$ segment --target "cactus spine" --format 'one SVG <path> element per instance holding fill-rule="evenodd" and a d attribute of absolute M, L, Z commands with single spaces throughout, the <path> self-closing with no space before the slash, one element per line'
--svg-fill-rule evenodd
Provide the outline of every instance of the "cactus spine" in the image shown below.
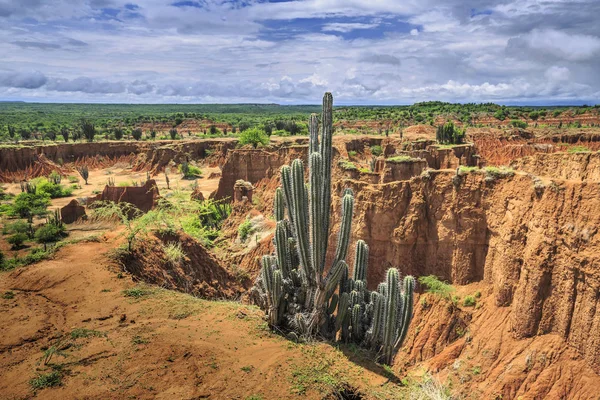
<path fill-rule="evenodd" d="M 371 292 L 367 289 L 369 247 L 362 239 L 357 242 L 351 279 L 346 261 L 352 229 L 352 220 L 355 198 L 350 188 L 344 191 L 341 203 L 340 225 L 333 262 L 327 267 L 326 260 L 330 230 L 333 116 L 332 112 L 333 98 L 329 92 L 323 97 L 323 110 L 320 130 L 317 115 L 310 115 L 309 126 L 308 186 L 305 180 L 305 170 L 302 160 L 294 160 L 291 165 L 281 167 L 281 187 L 275 191 L 274 212 L 277 223 L 274 236 L 275 256 L 263 256 L 262 267 L 256 286 L 271 326 L 288 331 L 295 340 L 320 333 L 327 338 L 353 342 L 370 347 L 383 354 L 383 361 L 389 364 L 406 337 L 412 314 L 414 279 L 406 276 L 401 285 L 398 270 L 388 270 L 386 282 L 379 285 L 377 291 Z"/>

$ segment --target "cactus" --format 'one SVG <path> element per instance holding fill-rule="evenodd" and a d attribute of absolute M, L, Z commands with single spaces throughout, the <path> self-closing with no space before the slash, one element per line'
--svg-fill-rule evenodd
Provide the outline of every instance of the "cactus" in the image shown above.
<path fill-rule="evenodd" d="M 83 166 L 77 168 L 77 170 L 82 178 L 83 178 L 86 185 L 88 184 L 89 172 L 87 165 L 83 165 Z"/>
<path fill-rule="evenodd" d="M 412 318 L 413 298 L 415 282 L 413 276 L 405 276 L 401 289 L 398 270 L 394 268 L 390 268 L 387 272 L 386 286 L 384 286 L 383 303 L 383 310 L 377 309 L 374 311 L 381 314 L 374 316 L 370 330 L 372 333 L 372 339 L 380 342 L 381 350 L 383 354 L 383 362 L 389 365 L 391 364 L 396 353 L 403 343 L 405 338 Z"/>
<path fill-rule="evenodd" d="M 356 282 L 358 280 L 362 281 L 367 282 L 367 273 L 368 253 L 369 249 L 367 244 L 363 240 L 359 240 L 356 244 L 355 258 L 353 274 L 353 278 Z"/>
<path fill-rule="evenodd" d="M 326 262 L 330 232 L 332 148 L 332 95 L 326 92 L 323 101 L 322 124 L 320 130 L 317 115 L 311 115 L 309 122 L 309 135 L 308 177 L 306 182 L 304 163 L 295 159 L 290 166 L 283 166 L 280 171 L 281 187 L 275 191 L 274 214 L 277 223 L 274 237 L 275 255 L 263 257 L 261 273 L 255 285 L 271 327 L 288 332 L 288 336 L 298 340 L 319 334 L 333 340 L 352 341 L 360 345 L 369 346 L 383 354 L 386 362 L 390 362 L 406 336 L 412 313 L 412 299 L 415 280 L 408 276 L 400 288 L 398 270 L 389 269 L 387 282 L 380 284 L 376 292 L 370 292 L 367 287 L 369 247 L 360 239 L 356 244 L 352 278 L 346 260 L 352 229 L 352 222 L 355 200 L 352 190 L 346 189 L 342 195 L 340 224 L 334 256 L 330 266 Z"/>

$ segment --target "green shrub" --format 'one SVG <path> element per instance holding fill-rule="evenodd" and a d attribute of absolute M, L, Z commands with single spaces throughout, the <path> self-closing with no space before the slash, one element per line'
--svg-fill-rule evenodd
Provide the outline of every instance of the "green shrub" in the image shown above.
<path fill-rule="evenodd" d="M 412 162 L 421 161 L 421 159 L 417 158 L 413 158 L 407 155 L 399 155 L 401 156 L 397 156 L 391 157 L 386 159 L 387 162 L 398 163 L 408 163 Z"/>
<path fill-rule="evenodd" d="M 172 265 L 179 265 L 186 255 L 182 248 L 181 243 L 177 242 L 173 242 L 162 246 L 163 250 L 165 254 L 166 261 Z"/>
<path fill-rule="evenodd" d="M 45 194 L 52 198 L 68 197 L 72 194 L 73 190 L 71 187 L 64 187 L 64 186 L 46 179 L 40 179 L 36 184 L 36 193 L 43 195 Z"/>
<path fill-rule="evenodd" d="M 254 128 L 248 129 L 241 132 L 239 138 L 239 143 L 241 146 L 250 144 L 256 149 L 259 145 L 266 146 L 269 144 L 269 137 L 261 128 Z"/>
<path fill-rule="evenodd" d="M 11 245 L 13 249 L 18 249 L 22 248 L 23 244 L 28 238 L 27 234 L 23 233 L 16 233 L 7 238 L 7 242 Z"/>
<path fill-rule="evenodd" d="M 466 296 L 463 301 L 463 305 L 466 307 L 474 307 L 476 304 L 476 300 L 474 296 L 469 296 Z"/>
<path fill-rule="evenodd" d="M 496 167 L 491 166 L 483 168 L 486 175 L 485 180 L 488 182 L 492 182 L 498 179 L 510 177 L 514 176 L 515 173 L 513 169 L 506 167 Z"/>
<path fill-rule="evenodd" d="M 582 153 L 588 153 L 592 151 L 588 148 L 588 147 L 580 145 L 576 145 L 578 146 L 573 146 L 569 147 L 567 151 L 569 154 Z"/>
<path fill-rule="evenodd" d="M 425 286 L 428 293 L 431 293 L 440 297 L 450 300 L 452 293 L 456 290 L 453 286 L 446 282 L 440 281 L 438 277 L 434 275 L 427 276 L 423 276 L 418 278 L 419 283 Z"/>
<path fill-rule="evenodd" d="M 179 167 L 179 171 L 183 176 L 183 177 L 187 179 L 191 179 L 199 177 L 203 174 L 200 168 L 190 164 L 189 163 L 184 161 Z"/>
<path fill-rule="evenodd" d="M 42 216 L 46 214 L 46 210 L 50 202 L 50 198 L 47 194 L 27 193 L 21 193 L 16 196 L 12 206 L 11 215 L 26 218 L 31 222 L 33 216 Z"/>
<path fill-rule="evenodd" d="M 30 224 L 23 220 L 18 220 L 14 222 L 6 225 L 4 225 L 2 233 L 5 234 L 24 233 L 28 234 L 31 232 L 31 228 Z"/>
<path fill-rule="evenodd" d="M 338 163 L 338 166 L 345 170 L 358 170 L 358 169 L 355 164 L 350 161 L 346 159 L 340 159 Z"/>
<path fill-rule="evenodd" d="M 63 237 L 64 233 L 64 227 L 55 225 L 55 224 L 48 223 L 37 229 L 34 235 L 37 242 L 44 245 L 45 250 L 48 243 L 54 243 L 58 241 Z"/>
<path fill-rule="evenodd" d="M 371 146 L 370 150 L 371 150 L 372 155 L 377 156 L 379 156 L 383 154 L 383 150 L 381 146 L 379 145 L 373 145 L 375 146 Z"/>
<path fill-rule="evenodd" d="M 47 374 L 40 374 L 36 377 L 30 380 L 30 385 L 34 390 L 38 390 L 61 385 L 62 381 L 62 377 L 60 371 L 53 371 Z"/>
<path fill-rule="evenodd" d="M 247 239 L 254 229 L 253 225 L 249 219 L 246 219 L 238 228 L 238 234 L 241 241 L 243 242 Z"/>
<path fill-rule="evenodd" d="M 466 133 L 465 129 L 461 129 L 455 126 L 453 122 L 451 120 L 445 124 L 437 127 L 436 134 L 436 139 L 438 143 L 445 144 L 459 144 L 464 143 L 465 139 Z"/>
<path fill-rule="evenodd" d="M 353 150 L 349 151 L 348 152 L 348 156 L 351 157 L 355 157 L 357 154 L 357 152 Z"/>
<path fill-rule="evenodd" d="M 527 128 L 528 125 L 526 121 L 518 120 L 511 120 L 511 126 L 515 127 L 516 128 L 520 128 L 522 129 Z"/>

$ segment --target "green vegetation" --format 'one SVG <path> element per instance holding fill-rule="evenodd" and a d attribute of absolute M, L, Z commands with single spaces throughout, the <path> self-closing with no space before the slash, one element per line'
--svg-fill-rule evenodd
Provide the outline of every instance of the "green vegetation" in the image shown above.
<path fill-rule="evenodd" d="M 467 296 L 463 299 L 463 306 L 468 307 L 474 307 L 476 304 L 476 300 L 474 296 L 469 296 L 471 295 Z"/>
<path fill-rule="evenodd" d="M 46 374 L 40 374 L 34 378 L 30 380 L 30 384 L 31 388 L 35 390 L 39 390 L 47 388 L 61 385 L 62 381 L 62 376 L 60 371 L 52 371 Z"/>
<path fill-rule="evenodd" d="M 199 177 L 202 176 L 202 172 L 200 168 L 196 166 L 189 164 L 186 160 L 179 165 L 179 171 L 183 176 L 186 179 L 194 179 Z"/>
<path fill-rule="evenodd" d="M 347 170 L 358 170 L 358 169 L 355 164 L 350 161 L 346 159 L 340 159 L 338 162 L 338 164 L 342 169 Z"/>
<path fill-rule="evenodd" d="M 461 129 L 454 125 L 454 124 L 451 120 L 445 124 L 437 127 L 436 134 L 436 140 L 441 144 L 450 144 L 455 145 L 464 143 L 466 133 L 465 129 Z"/>
<path fill-rule="evenodd" d="M 243 146 L 244 145 L 251 145 L 256 149 L 259 145 L 264 146 L 269 145 L 269 138 L 265 132 L 257 127 L 243 131 L 239 136 L 239 144 Z"/>
<path fill-rule="evenodd" d="M 152 105 L 120 104 L 56 104 L 5 102 L 0 104 L 0 120 L 4 122 L 0 128 L 0 140 L 9 141 L 35 139 L 64 140 L 97 140 L 106 137 L 120 141 L 128 132 L 136 140 L 148 140 L 157 136 L 159 123 L 173 140 L 180 138 L 178 127 L 185 121 L 211 121 L 208 133 L 206 126 L 201 127 L 199 132 L 191 132 L 195 135 L 212 136 L 231 134 L 235 135 L 252 128 L 258 128 L 268 136 L 272 134 L 283 136 L 308 134 L 308 126 L 305 122 L 312 113 L 320 111 L 317 105 L 301 106 L 284 106 L 268 104 L 235 104 L 229 105 L 207 104 L 174 104 Z M 422 123 L 434 124 L 437 119 L 460 121 L 463 125 L 476 125 L 478 118 L 494 117 L 501 121 L 512 120 L 544 122 L 548 115 L 557 118 L 564 114 L 576 116 L 586 112 L 597 113 L 598 107 L 508 107 L 490 103 L 480 104 L 459 104 L 431 101 L 405 106 L 344 106 L 335 108 L 332 122 L 342 124 L 347 121 L 379 121 L 378 126 L 369 130 L 359 129 L 364 133 L 382 133 L 401 129 L 406 126 Z M 228 125 L 222 132 L 216 128 L 215 123 Z M 149 130 L 151 135 L 141 135 L 141 129 Z"/>
<path fill-rule="evenodd" d="M 42 195 L 46 195 L 51 198 L 67 197 L 71 195 L 74 190 L 70 187 L 65 187 L 60 184 L 60 180 L 56 181 L 52 181 L 48 178 L 37 178 L 32 181 L 36 188 L 36 193 Z"/>
<path fill-rule="evenodd" d="M 485 176 L 485 182 L 494 182 L 495 180 L 514 176 L 515 173 L 513 169 L 508 167 L 500 167 L 488 166 L 483 169 Z"/>
<path fill-rule="evenodd" d="M 587 147 L 582 145 L 577 145 L 575 146 L 570 146 L 567 151 L 569 154 L 584 153 L 588 153 L 592 151 Z"/>
<path fill-rule="evenodd" d="M 248 219 L 247 219 L 239 225 L 238 230 L 238 235 L 241 241 L 245 242 L 251 233 L 253 232 L 254 228 L 250 220 Z"/>
<path fill-rule="evenodd" d="M 386 162 L 397 163 L 409 163 L 421 161 L 423 160 L 419 158 L 413 158 L 407 155 L 399 155 L 401 156 L 397 156 L 391 157 L 386 159 Z"/>
<path fill-rule="evenodd" d="M 354 201 L 353 192 L 347 188 L 343 194 L 337 248 L 330 268 L 325 268 L 330 228 L 332 153 L 332 107 L 333 99 L 330 93 L 326 93 L 323 100 L 322 129 L 319 141 L 317 115 L 312 115 L 309 122 L 310 129 L 308 185 L 304 181 L 304 166 L 301 160 L 294 160 L 291 166 L 281 167 L 281 186 L 275 195 L 274 212 L 277 223 L 275 233 L 275 255 L 263 255 L 261 273 L 255 284 L 261 295 L 270 327 L 289 332 L 288 337 L 295 341 L 315 338 L 317 334 L 331 340 L 340 340 L 376 350 L 384 363 L 390 364 L 405 338 L 412 318 L 414 278 L 408 275 L 401 281 L 398 271 L 392 268 L 387 271 L 386 282 L 379 285 L 377 290 L 372 292 L 367 289 L 368 245 L 360 239 L 356 244 L 353 275 L 349 278 L 349 268 L 345 261 L 349 247 Z"/>
<path fill-rule="evenodd" d="M 518 120 L 511 120 L 510 124 L 512 127 L 524 129 L 527 128 L 528 124 L 526 121 Z"/>
<path fill-rule="evenodd" d="M 376 157 L 381 155 L 383 154 L 383 150 L 381 146 L 377 145 L 373 145 L 375 146 L 371 146 L 370 148 L 372 155 Z"/>
<path fill-rule="evenodd" d="M 148 287 L 140 285 L 139 285 L 132 288 L 126 289 L 122 292 L 125 297 L 128 297 L 138 299 L 154 294 L 154 290 Z"/>
<path fill-rule="evenodd" d="M 182 248 L 181 243 L 177 242 L 177 243 L 174 242 L 163 245 L 163 249 L 167 262 L 173 265 L 179 265 L 186 255 Z"/>
<path fill-rule="evenodd" d="M 445 299 L 450 300 L 453 293 L 454 293 L 455 289 L 454 287 L 446 282 L 441 281 L 437 276 L 433 275 L 427 276 L 422 276 L 418 278 L 419 283 L 424 286 L 425 286 L 426 292 L 431 293 L 435 295 Z"/>

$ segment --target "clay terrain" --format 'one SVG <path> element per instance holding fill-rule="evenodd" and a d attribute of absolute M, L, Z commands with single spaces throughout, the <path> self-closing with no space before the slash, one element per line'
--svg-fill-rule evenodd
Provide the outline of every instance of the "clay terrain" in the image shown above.
<path fill-rule="evenodd" d="M 442 291 L 417 282 L 412 323 L 405 341 L 391 366 L 375 362 L 372 353 L 352 344 L 325 341 L 297 342 L 269 328 L 263 312 L 254 302 L 252 287 L 259 273 L 261 256 L 274 252 L 273 204 L 281 167 L 298 158 L 307 160 L 308 137 L 273 137 L 266 147 L 239 146 L 235 138 L 171 141 L 40 144 L 0 147 L 0 178 L 5 206 L 23 191 L 22 183 L 58 173 L 73 192 L 50 200 L 49 215 L 58 209 L 67 231 L 59 243 L 49 243 L 43 257 L 21 261 L 0 271 L 0 399 L 245 399 L 600 399 L 600 127 L 568 129 L 495 127 L 467 128 L 465 145 L 438 145 L 433 126 L 418 125 L 405 128 L 402 135 L 345 135 L 342 128 L 333 136 L 331 243 L 335 243 L 340 225 L 339 205 L 345 189 L 352 188 L 355 199 L 351 243 L 362 238 L 369 246 L 368 289 L 375 290 L 390 267 L 417 278 L 433 276 L 444 286 Z M 24 260 L 43 246 L 30 239 L 17 249 L 8 242 L 9 232 L 0 236 L 0 248 L 6 260 Z M 131 225 L 117 215 L 107 216 L 103 204 L 129 202 L 143 211 Z M 182 163 L 201 170 L 184 178 Z M 49 217 L 36 215 L 31 219 L 34 226 L 44 224 Z M 16 218 L 4 212 L 1 223 L 8 227 Z M 89 168 L 87 184 L 77 171 Z M 206 216 L 221 215 L 217 223 Z M 353 246 L 347 259 L 355 258 Z"/>

